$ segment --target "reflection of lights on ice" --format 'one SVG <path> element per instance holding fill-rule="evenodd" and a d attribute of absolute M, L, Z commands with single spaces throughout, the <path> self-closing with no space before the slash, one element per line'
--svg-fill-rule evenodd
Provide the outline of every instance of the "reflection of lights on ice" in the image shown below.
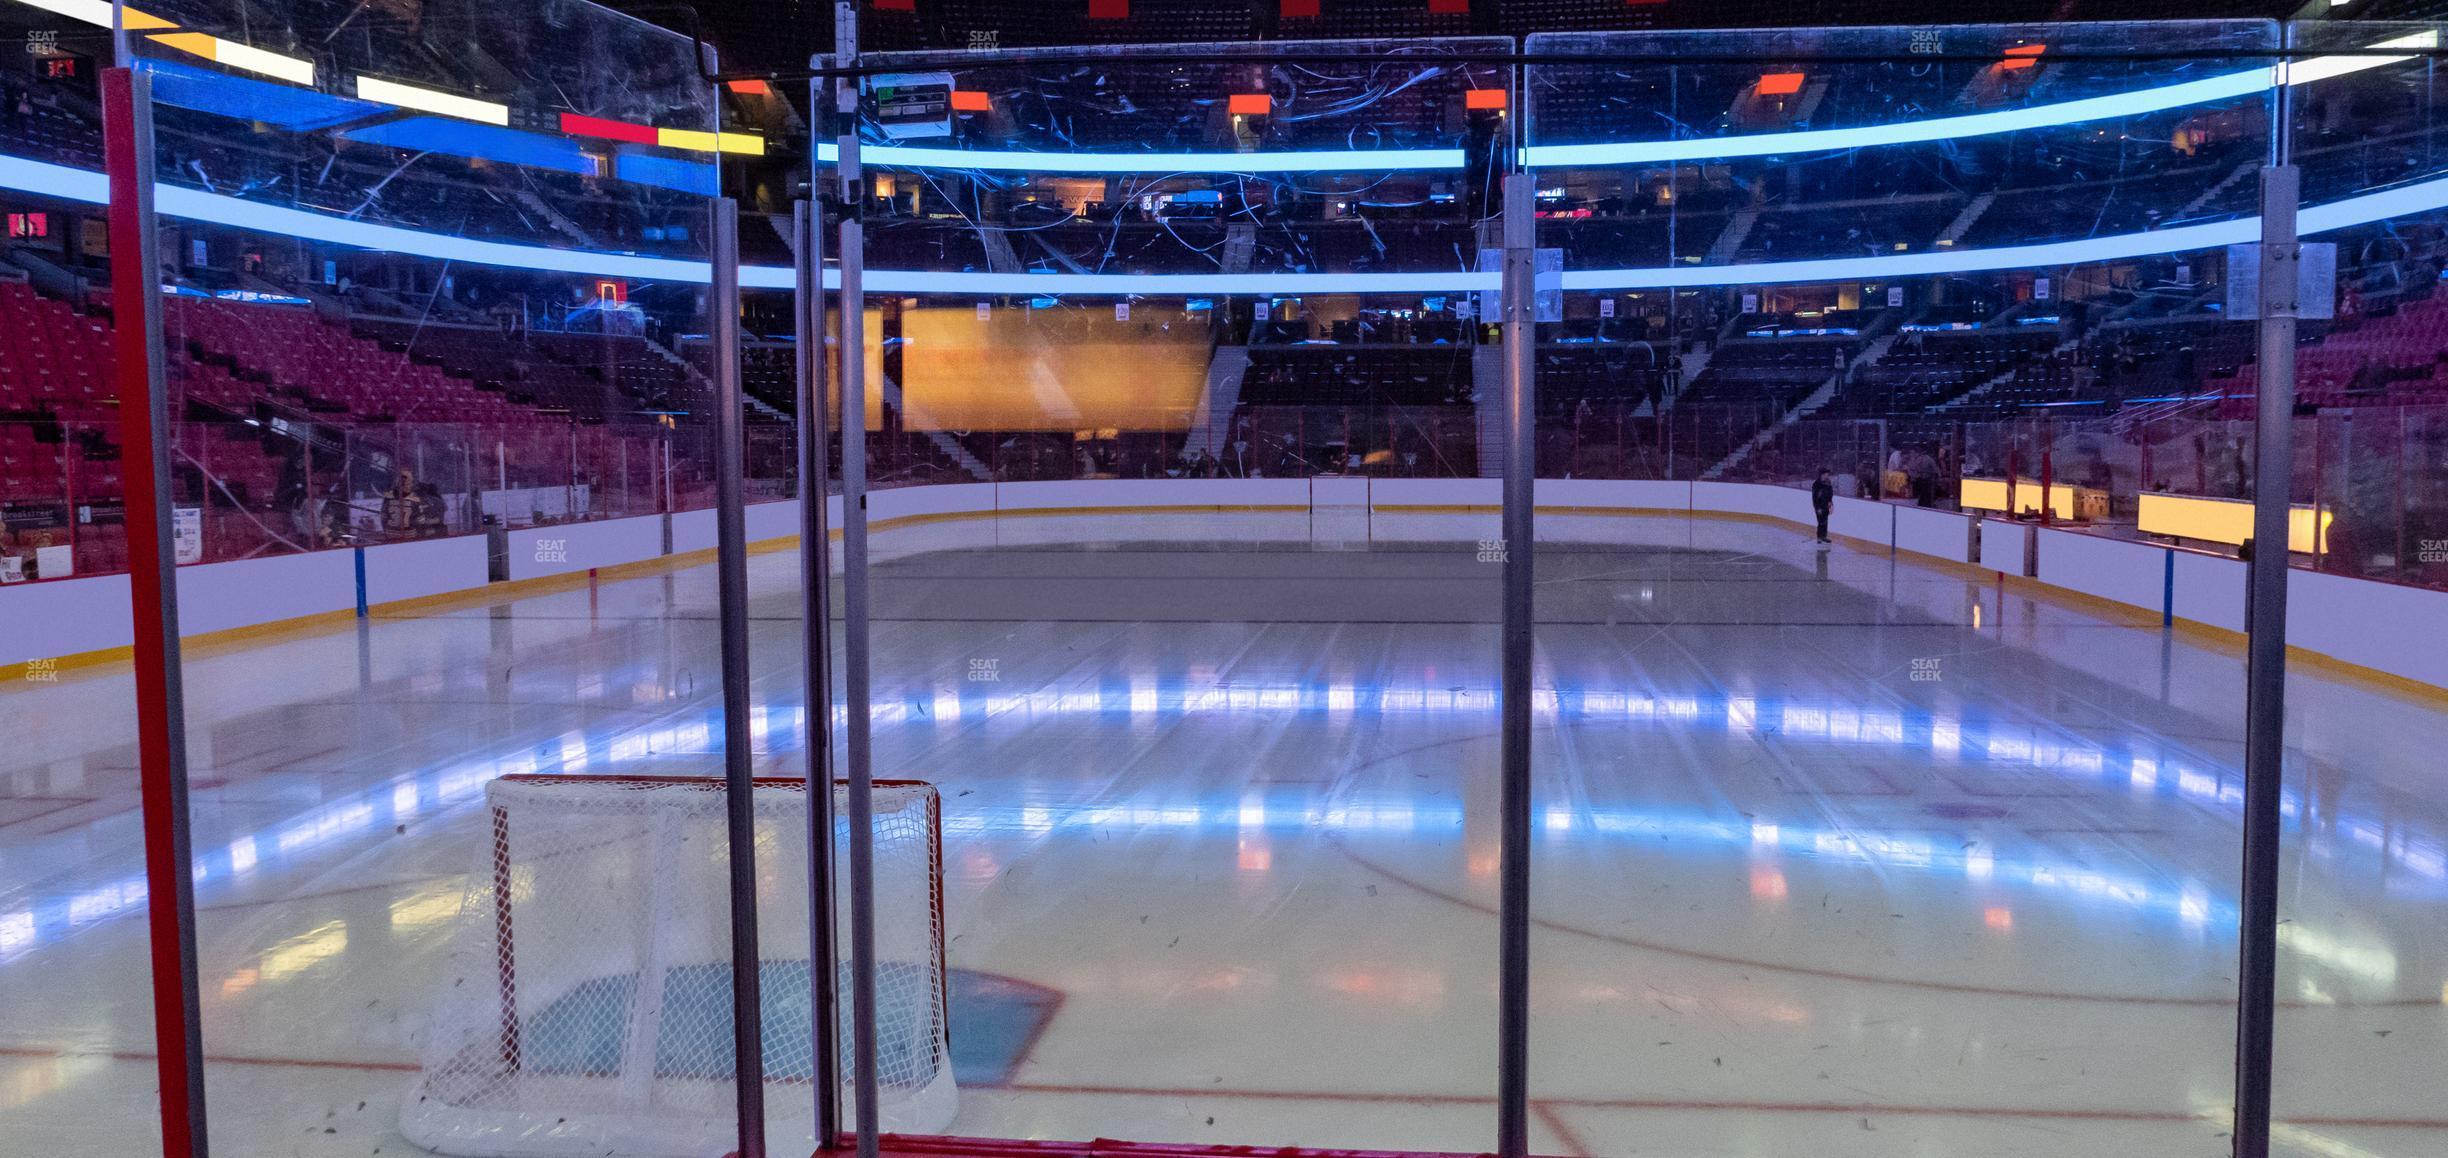
<path fill-rule="evenodd" d="M 2157 782 L 2158 768 L 2156 760 L 2136 756 L 2131 763 L 2130 781 L 2135 787 L 2145 789 L 2155 788 Z"/>
<path fill-rule="evenodd" d="M 2209 901 L 2205 893 L 2195 888 L 2187 888 L 2179 901 L 2179 916 L 2186 924 L 2199 925 L 2207 923 L 2209 916 Z"/>
<path fill-rule="evenodd" d="M 1987 850 L 1978 848 L 1967 851 L 1965 858 L 1965 867 L 1967 878 L 1983 880 L 1990 879 L 1994 871 L 1994 854 Z"/>
<path fill-rule="evenodd" d="M 1773 845 L 1780 842 L 1780 830 L 1778 825 L 1771 823 L 1754 822 L 1751 826 L 1751 839 L 1754 844 Z"/>
<path fill-rule="evenodd" d="M 28 910 L 0 916 L 0 954 L 5 954 L 32 943 L 35 935 L 35 923 L 33 914 Z"/>

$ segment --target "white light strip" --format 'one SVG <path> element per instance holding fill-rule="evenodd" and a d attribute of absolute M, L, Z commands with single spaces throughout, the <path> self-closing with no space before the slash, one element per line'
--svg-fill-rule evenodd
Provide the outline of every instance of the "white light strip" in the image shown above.
<path fill-rule="evenodd" d="M 2019 109 L 1852 128 L 1745 135 L 1677 141 L 1624 142 L 1525 147 L 1524 164 L 1533 167 L 1590 167 L 1775 155 L 1916 143 L 2056 127 L 2144 114 L 2257 94 L 2269 90 L 2281 75 L 2287 85 L 2301 85 L 2414 59 L 2408 56 L 2336 55 L 2253 69 L 2164 86 Z M 2437 48 L 2440 34 L 2435 29 L 2373 44 L 2372 49 Z"/>
<path fill-rule="evenodd" d="M 1024 151 L 974 150 L 888 145 L 862 145 L 859 152 L 862 163 L 883 168 L 921 168 L 1061 174 L 1356 172 L 1461 169 L 1467 160 L 1461 148 L 1258 152 L 1137 153 L 1059 153 Z M 817 162 L 829 165 L 838 161 L 838 146 L 829 142 L 816 145 Z"/>
<path fill-rule="evenodd" d="M 312 87 L 314 83 L 314 65 L 310 62 L 270 52 L 221 38 L 215 38 L 215 61 L 230 67 L 288 81 L 301 86 Z"/>
<path fill-rule="evenodd" d="M 1335 274 L 1029 274 L 887 270 L 870 268 L 865 274 L 870 287 L 880 291 L 1009 296 L 1119 293 L 1150 296 L 1453 293 L 1498 290 L 1499 272 L 1470 272 Z"/>
<path fill-rule="evenodd" d="M 2022 268 L 2069 266 L 2202 249 L 2260 240 L 2259 218 L 2249 218 L 2076 240 L 1960 250 L 1951 249 L 1867 257 L 1703 266 L 1568 270 L 1561 275 L 1564 290 L 1674 288 L 1883 279 Z"/>
<path fill-rule="evenodd" d="M 1768 133 L 1685 140 L 1534 146 L 1524 148 L 1524 163 L 1532 167 L 1594 167 L 1776 155 L 1938 141 L 2070 125 L 2095 120 L 2136 115 L 2257 94 L 2271 88 L 2273 71 L 2266 67 L 2165 86 L 2025 108 L 1850 128 Z"/>
<path fill-rule="evenodd" d="M 1561 276 L 1565 290 L 1681 288 L 1876 279 L 2070 265 L 2190 251 L 2259 239 L 2257 216 L 2221 222 L 2060 242 L 1855 258 L 1708 266 L 1569 270 Z M 493 242 L 367 222 L 160 184 L 156 204 L 162 213 L 232 227 L 414 256 L 541 271 L 705 284 L 711 275 L 707 262 Z M 1495 290 L 1498 274 L 1475 272 L 1404 274 L 1013 274 L 870 269 L 867 282 L 873 291 L 998 296 L 1079 295 L 1246 295 L 1451 293 Z M 2448 207 L 2448 177 L 2437 178 L 2301 209 L 2299 230 L 2306 236 Z M 97 205 L 108 203 L 107 182 L 100 173 L 0 154 L 0 187 Z M 743 287 L 788 290 L 794 277 L 789 267 L 742 266 Z M 826 286 L 838 286 L 836 272 L 827 271 Z"/>
<path fill-rule="evenodd" d="M 2287 85 L 2307 84 L 2368 69 L 2416 59 L 2410 55 L 2384 56 L 2342 55 L 2315 57 L 2293 62 L 2283 62 L 2278 66 Z M 2434 49 L 2440 46 L 2438 30 L 2427 30 L 2370 45 L 2368 49 Z"/>
<path fill-rule="evenodd" d="M 111 27 L 113 22 L 113 6 L 105 0 L 21 0 L 25 4 L 85 23 L 105 28 Z"/>
<path fill-rule="evenodd" d="M 362 99 L 484 123 L 507 127 L 510 110 L 504 105 L 398 83 L 360 74 L 355 77 L 357 95 Z"/>

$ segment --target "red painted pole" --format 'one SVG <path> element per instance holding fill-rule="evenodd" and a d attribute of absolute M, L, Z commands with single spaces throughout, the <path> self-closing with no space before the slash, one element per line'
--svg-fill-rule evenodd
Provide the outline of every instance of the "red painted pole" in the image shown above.
<path fill-rule="evenodd" d="M 133 622 L 133 666 L 160 1106 L 164 1158 L 205 1158 L 207 1141 L 199 1012 L 177 601 L 168 508 L 167 403 L 161 379 L 160 311 L 153 211 L 153 144 L 148 78 L 124 67 L 103 74 L 105 164 L 109 183 L 108 230 L 113 281 L 114 341 Z"/>
<path fill-rule="evenodd" d="M 2053 475 L 2053 446 L 2044 444 L 2041 454 L 2040 480 L 2042 495 L 2042 500 L 2039 515 L 2040 521 L 2044 526 L 2052 523 L 2054 482 Z"/>

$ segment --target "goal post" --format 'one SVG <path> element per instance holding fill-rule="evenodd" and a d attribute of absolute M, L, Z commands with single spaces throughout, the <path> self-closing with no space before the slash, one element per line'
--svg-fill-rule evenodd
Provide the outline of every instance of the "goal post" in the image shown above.
<path fill-rule="evenodd" d="M 711 777 L 509 776 L 487 784 L 486 840 L 471 874 L 426 1032 L 422 1070 L 401 1111 L 402 1133 L 428 1150 L 474 1158 L 549 1158 L 560 1155 L 688 1156 L 726 1153 L 735 1139 L 725 787 Z M 932 785 L 878 780 L 874 790 L 880 1132 L 932 1135 L 948 1128 L 958 1101 L 949 1052 L 939 797 Z M 814 1134 L 814 1073 L 805 782 L 760 778 L 754 792 L 768 1127 L 776 1141 Z M 838 1073 L 849 1088 L 849 1003 L 843 1002 Z M 836 856 L 848 842 L 837 818 Z"/>

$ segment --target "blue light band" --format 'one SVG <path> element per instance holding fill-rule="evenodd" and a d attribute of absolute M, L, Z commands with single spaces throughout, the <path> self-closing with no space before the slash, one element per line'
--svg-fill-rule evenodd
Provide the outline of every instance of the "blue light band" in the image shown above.
<path fill-rule="evenodd" d="M 2226 221 L 2057 242 L 1847 258 L 1721 265 L 1567 270 L 1561 276 L 1565 290 L 1659 289 L 1868 280 L 2074 265 L 2184 252 L 2259 240 L 2258 216 Z M 494 242 L 349 219 L 161 184 L 156 205 L 164 214 L 233 227 L 412 256 L 548 272 L 700 284 L 711 280 L 708 262 Z M 1496 290 L 1498 274 L 1475 271 L 1343 274 L 1044 274 L 870 269 L 866 278 L 871 291 L 976 296 L 1107 295 L 1169 296 L 1458 293 Z M 2301 209 L 2300 232 L 2306 236 L 2448 207 L 2448 175 Z M 96 205 L 107 203 L 107 183 L 100 173 L 0 154 L 0 187 Z M 794 275 L 786 266 L 743 266 L 740 283 L 748 289 L 789 289 Z M 827 271 L 827 288 L 838 286 L 835 272 Z"/>

